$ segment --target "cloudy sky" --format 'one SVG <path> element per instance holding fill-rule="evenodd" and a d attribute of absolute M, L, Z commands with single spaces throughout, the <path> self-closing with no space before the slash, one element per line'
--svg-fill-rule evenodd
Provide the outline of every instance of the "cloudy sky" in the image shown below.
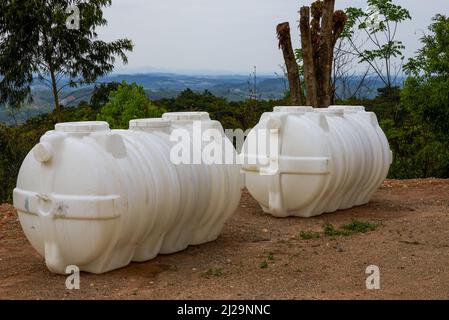
<path fill-rule="evenodd" d="M 129 65 L 117 64 L 116 72 L 127 72 L 132 73 L 154 71 L 165 71 L 187 73 L 233 73 L 248 74 L 255 65 L 261 73 L 272 74 L 279 71 L 279 64 L 283 63 L 282 54 L 277 48 L 275 28 L 278 23 L 286 21 L 290 22 L 295 47 L 299 47 L 299 33 L 296 27 L 298 18 L 297 12 L 300 6 L 310 4 L 312 0 L 112 0 L 112 6 L 106 9 L 105 14 L 110 24 L 99 32 L 103 39 L 110 40 L 125 37 L 132 39 L 135 45 L 134 53 L 129 54 Z M 393 0 L 410 10 L 413 20 L 402 24 L 398 33 L 398 39 L 403 40 L 407 48 L 406 55 L 410 57 L 419 47 L 419 39 L 426 30 L 436 12 L 449 15 L 449 0 Z M 349 6 L 367 7 L 365 0 L 336 0 L 337 7 L 342 9 Z"/>

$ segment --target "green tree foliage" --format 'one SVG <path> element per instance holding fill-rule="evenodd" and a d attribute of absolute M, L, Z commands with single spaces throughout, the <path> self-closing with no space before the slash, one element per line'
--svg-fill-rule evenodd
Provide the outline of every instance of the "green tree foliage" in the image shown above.
<path fill-rule="evenodd" d="M 108 83 L 103 83 L 94 87 L 90 101 L 90 104 L 94 110 L 99 110 L 108 102 L 110 93 L 113 91 L 117 90 L 120 84 L 121 83 L 115 82 L 112 82 Z"/>
<path fill-rule="evenodd" d="M 176 98 L 168 99 L 163 99 L 154 102 L 158 105 L 165 106 L 170 112 L 195 111 L 206 111 L 210 113 L 211 118 L 220 121 L 224 128 L 235 129 L 247 129 L 253 127 L 258 121 L 263 112 L 271 111 L 274 106 L 281 105 L 289 105 L 289 97 L 282 100 L 259 100 L 249 99 L 244 101 L 234 102 L 229 102 L 225 99 L 220 97 L 214 96 L 210 91 L 206 90 L 202 93 L 193 91 L 190 89 L 186 89 L 179 94 Z"/>
<path fill-rule="evenodd" d="M 32 140 L 37 142 L 37 139 L 29 133 L 22 132 L 14 128 L 7 127 L 0 124 L 0 199 L 0 203 L 6 201 L 12 201 L 12 191 L 16 185 L 16 181 L 20 165 L 28 152 L 33 147 L 27 141 Z"/>
<path fill-rule="evenodd" d="M 426 78 L 437 77 L 449 77 L 449 19 L 447 16 L 438 14 L 434 17 L 432 23 L 429 28 L 430 34 L 424 35 L 421 39 L 423 46 L 418 52 L 418 55 L 414 58 L 410 59 L 408 63 L 405 66 L 405 70 L 410 74 L 417 76 L 422 75 Z"/>
<path fill-rule="evenodd" d="M 109 100 L 101 110 L 96 119 L 106 121 L 110 124 L 111 128 L 120 129 L 127 129 L 129 126 L 129 121 L 133 119 L 144 118 L 149 118 L 160 117 L 165 111 L 164 109 L 154 106 L 147 97 L 143 87 L 139 86 L 135 83 L 129 85 L 124 82 L 122 82 L 115 91 L 112 91 L 109 96 Z"/>
<path fill-rule="evenodd" d="M 59 118 L 60 114 L 59 93 L 67 86 L 75 87 L 80 84 L 93 82 L 99 77 L 112 71 L 117 55 L 126 63 L 127 59 L 125 53 L 133 48 L 132 42 L 127 39 L 122 39 L 108 43 L 97 39 L 96 27 L 108 24 L 102 13 L 102 8 L 111 5 L 111 0 L 76 1 L 72 0 L 1 0 L 0 5 L 0 76 L 0 103 L 6 103 L 17 108 L 30 94 L 30 85 L 36 77 L 44 84 L 48 85 L 53 94 L 55 107 Z M 79 28 L 73 29 L 67 27 L 66 23 L 70 15 L 66 9 L 75 4 L 79 8 L 80 18 Z"/>
<path fill-rule="evenodd" d="M 393 0 L 367 0 L 368 8 L 367 10 L 352 7 L 345 9 L 348 19 L 343 36 L 348 39 L 353 49 L 358 56 L 361 62 L 366 62 L 382 81 L 388 89 L 393 87 L 402 68 L 395 68 L 394 63 L 395 59 L 403 59 L 403 49 L 405 48 L 402 42 L 396 39 L 398 27 L 401 22 L 411 19 L 409 11 L 401 6 L 393 4 Z M 362 31 L 363 39 L 367 39 L 362 46 L 358 44 L 355 35 L 356 30 Z"/>
<path fill-rule="evenodd" d="M 422 38 L 423 47 L 418 51 L 418 55 L 409 61 L 405 68 L 410 75 L 401 93 L 400 116 L 396 119 L 384 120 L 383 125 L 395 150 L 396 159 L 392 171 L 395 177 L 449 177 L 449 50 L 449 18 L 438 14 L 429 28 L 430 33 Z"/>
<path fill-rule="evenodd" d="M 17 127 L 8 127 L 0 124 L 0 203 L 12 200 L 12 192 L 16 185 L 16 181 L 20 167 L 25 157 L 32 148 L 38 143 L 40 138 L 46 131 L 51 130 L 54 126 L 54 114 L 43 115 L 29 119 L 25 124 Z M 63 113 L 63 119 L 69 121 L 74 119 L 93 120 L 89 115 L 89 108 L 82 111 L 77 109 L 69 109 Z"/>

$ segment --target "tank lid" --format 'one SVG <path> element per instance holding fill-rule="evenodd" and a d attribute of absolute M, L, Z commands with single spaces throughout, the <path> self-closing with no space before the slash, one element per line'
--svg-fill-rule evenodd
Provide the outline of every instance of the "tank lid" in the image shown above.
<path fill-rule="evenodd" d="M 279 112 L 298 113 L 313 112 L 313 107 L 307 106 L 276 106 L 275 108 L 274 106 L 273 112 Z"/>
<path fill-rule="evenodd" d="M 175 121 L 195 121 L 210 120 L 209 113 L 205 112 L 173 112 L 171 113 L 164 113 L 162 117 L 163 119 Z"/>
<path fill-rule="evenodd" d="M 330 106 L 329 109 L 343 109 L 345 113 L 352 113 L 359 112 L 363 112 L 365 111 L 365 107 L 363 106 Z"/>
<path fill-rule="evenodd" d="M 161 128 L 170 127 L 171 123 L 171 121 L 166 119 L 156 118 L 146 118 L 144 119 L 136 119 L 130 120 L 129 124 L 129 128 L 131 129 L 136 128 Z"/>
<path fill-rule="evenodd" d="M 73 122 L 59 123 L 55 125 L 55 129 L 57 132 L 76 133 L 87 133 L 103 131 L 109 131 L 109 125 L 107 122 L 97 121 L 87 121 L 85 122 Z"/>
<path fill-rule="evenodd" d="M 343 116 L 344 114 L 344 109 L 342 108 L 317 108 L 316 107 L 315 112 L 324 114 L 329 115 Z"/>

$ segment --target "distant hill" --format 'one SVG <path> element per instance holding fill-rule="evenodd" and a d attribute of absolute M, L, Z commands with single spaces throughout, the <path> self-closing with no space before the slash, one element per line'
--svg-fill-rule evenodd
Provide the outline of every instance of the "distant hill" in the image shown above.
<path fill-rule="evenodd" d="M 155 100 L 174 97 L 187 88 L 196 91 L 208 90 L 214 95 L 226 98 L 231 101 L 240 101 L 246 99 L 249 95 L 253 80 L 250 76 L 238 75 L 218 75 L 214 76 L 188 75 L 165 73 L 150 73 L 146 74 L 116 74 L 100 78 L 97 83 L 120 82 L 125 81 L 129 83 L 135 82 L 143 87 L 150 99 Z M 14 122 L 21 122 L 35 115 L 48 112 L 53 109 L 53 100 L 50 90 L 38 83 L 34 83 L 32 87 L 33 101 L 19 110 L 11 111 L 0 105 L 0 123 L 14 124 Z M 257 94 L 259 99 L 278 99 L 283 97 L 287 84 L 286 80 L 275 76 L 259 75 L 257 79 Z M 76 106 L 82 101 L 90 101 L 93 85 L 92 85 L 61 92 L 61 103 L 67 107 Z M 383 85 L 375 78 L 369 80 L 369 88 L 363 88 L 358 92 L 359 97 L 370 98 L 376 95 L 377 88 Z M 355 77 L 346 84 L 350 88 L 358 85 L 358 78 Z M 337 83 L 337 93 L 342 97 L 344 91 Z"/>

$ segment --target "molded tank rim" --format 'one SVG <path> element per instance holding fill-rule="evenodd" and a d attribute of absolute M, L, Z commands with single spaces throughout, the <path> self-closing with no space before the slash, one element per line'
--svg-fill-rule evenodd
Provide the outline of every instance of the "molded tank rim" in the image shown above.
<path fill-rule="evenodd" d="M 209 113 L 207 112 L 172 112 L 168 113 L 163 113 L 162 118 L 166 120 L 177 121 L 193 121 L 210 120 Z"/>
<path fill-rule="evenodd" d="M 143 119 L 136 119 L 130 120 L 129 124 L 129 128 L 131 129 L 136 128 L 161 128 L 170 127 L 171 125 L 171 121 L 166 119 L 158 118 L 145 118 Z"/>
<path fill-rule="evenodd" d="M 321 113 L 323 114 L 330 115 L 343 116 L 345 112 L 343 108 L 317 108 L 313 110 L 317 113 Z"/>
<path fill-rule="evenodd" d="M 59 123 L 55 125 L 55 131 L 59 132 L 74 133 L 87 133 L 104 131 L 108 131 L 110 130 L 108 122 L 98 121 L 85 121 L 83 122 L 71 122 Z"/>
<path fill-rule="evenodd" d="M 309 106 L 277 106 L 273 108 L 273 112 L 281 112 L 296 113 L 300 113 L 313 112 L 313 107 Z"/>
<path fill-rule="evenodd" d="M 337 105 L 332 105 L 334 106 L 330 106 L 329 109 L 343 109 L 345 113 L 349 113 L 364 112 L 366 111 L 364 106 L 353 106 L 347 105 L 349 106 Z"/>

